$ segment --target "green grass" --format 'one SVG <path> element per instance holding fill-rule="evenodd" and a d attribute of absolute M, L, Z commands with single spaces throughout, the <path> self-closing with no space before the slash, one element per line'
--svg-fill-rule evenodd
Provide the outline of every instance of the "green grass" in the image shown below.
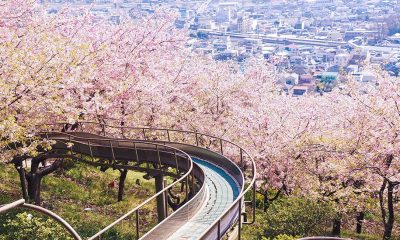
<path fill-rule="evenodd" d="M 89 237 L 121 216 L 138 205 L 146 199 L 155 193 L 153 180 L 146 180 L 142 178 L 144 173 L 129 171 L 127 177 L 125 184 L 125 193 L 123 201 L 117 203 L 117 188 L 110 190 L 107 186 L 110 181 L 119 179 L 119 171 L 110 169 L 105 172 L 102 172 L 94 167 L 79 163 L 74 163 L 67 167 L 67 169 L 47 176 L 42 180 L 42 205 L 66 219 L 82 236 Z M 10 165 L 0 165 L 0 204 L 8 203 L 17 200 L 21 198 L 19 177 L 15 169 Z M 130 221 L 125 221 L 109 231 L 102 239 L 125 239 L 133 237 L 134 219 Z M 144 218 L 140 220 L 149 227 L 155 223 L 156 219 L 156 215 L 154 210 L 155 202 L 152 202 L 145 206 L 141 213 Z M 0 224 L 10 218 L 14 213 L 1 216 L 0 220 Z M 140 179 L 140 187 L 136 183 L 136 179 Z M 85 208 L 90 208 L 90 211 L 85 211 Z"/>
<path fill-rule="evenodd" d="M 6 165 L 2 163 L 0 163 L 0 204 L 8 203 L 9 202 L 21 198 L 21 195 L 18 187 L 20 182 L 19 179 L 17 171 L 10 165 Z"/>

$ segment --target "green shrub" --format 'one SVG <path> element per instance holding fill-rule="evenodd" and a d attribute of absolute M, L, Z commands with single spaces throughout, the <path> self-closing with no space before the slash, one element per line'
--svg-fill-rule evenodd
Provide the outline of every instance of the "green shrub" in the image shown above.
<path fill-rule="evenodd" d="M 297 237 L 295 237 L 284 234 L 280 235 L 279 235 L 274 238 L 274 240 L 295 240 L 299 238 Z"/>
<path fill-rule="evenodd" d="M 296 240 L 300 237 L 295 237 L 284 234 L 280 235 L 279 235 L 274 238 L 273 239 L 262 236 L 261 239 L 262 240 Z"/>
<path fill-rule="evenodd" d="M 265 215 L 265 224 L 264 235 L 272 237 L 275 237 L 282 234 L 286 234 L 292 236 L 302 236 L 319 235 L 323 234 L 327 223 L 330 224 L 332 218 L 335 215 L 332 207 L 326 204 L 316 202 L 316 201 L 294 197 L 283 199 L 273 202 Z"/>
<path fill-rule="evenodd" d="M 8 219 L 0 228 L 4 228 L 2 232 L 7 234 L 0 236 L 0 240 L 16 240 L 14 239 L 23 240 L 37 239 L 40 240 L 71 240 L 73 239 L 65 229 L 59 224 L 53 220 L 24 212 L 16 215 L 16 217 L 12 219 Z"/>
<path fill-rule="evenodd" d="M 297 236 L 302 237 L 314 235 L 325 235 L 327 225 L 330 225 L 335 213 L 332 207 L 327 204 L 317 202 L 312 200 L 295 197 L 290 197 L 288 198 L 281 198 L 273 202 L 268 209 L 267 212 L 257 211 L 256 222 L 254 225 L 246 226 L 244 233 L 248 239 L 275 239 L 284 240 L 291 239 L 291 236 Z"/>

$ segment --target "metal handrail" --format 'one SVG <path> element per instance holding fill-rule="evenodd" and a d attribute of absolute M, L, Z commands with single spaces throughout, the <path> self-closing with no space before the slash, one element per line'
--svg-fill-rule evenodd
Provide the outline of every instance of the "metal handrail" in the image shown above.
<path fill-rule="evenodd" d="M 25 203 L 25 199 L 22 199 L 18 200 L 14 202 L 8 204 L 2 205 L 0 205 L 0 213 L 1 213 L 5 212 L 9 210 L 17 207 L 24 204 Z"/>
<path fill-rule="evenodd" d="M 51 132 L 41 132 L 37 133 L 45 135 L 48 140 L 62 140 L 67 141 L 73 143 L 85 144 L 89 147 L 91 159 L 95 158 L 93 157 L 92 147 L 99 146 L 109 147 L 111 150 L 112 160 L 114 161 L 116 160 L 114 152 L 114 148 L 118 147 L 120 149 L 132 149 L 135 151 L 136 161 L 140 163 L 138 152 L 137 144 L 143 144 L 153 146 L 156 148 L 151 151 L 158 151 L 158 164 L 160 164 L 160 151 L 161 151 L 160 147 L 164 148 L 163 150 L 169 149 L 173 151 L 171 152 L 166 152 L 172 154 L 172 152 L 175 156 L 176 169 L 179 171 L 179 165 L 176 158 L 178 152 L 179 153 L 187 158 L 190 157 L 188 160 L 188 170 L 189 168 L 189 162 L 192 161 L 190 156 L 183 151 L 177 148 L 163 144 L 159 144 L 159 143 L 140 140 L 124 139 L 109 138 L 101 136 L 102 137 L 83 137 L 74 135 L 67 132 L 58 132 L 55 131 Z M 133 143 L 133 148 L 129 146 L 113 146 L 112 142 L 123 143 Z M 50 138 L 48 134 L 52 135 L 56 134 L 65 136 L 68 138 Z M 94 143 L 99 141 L 108 142 L 110 145 L 103 145 L 96 143 Z M 150 151 L 150 149 L 141 149 L 143 150 Z M 73 151 L 73 146 L 71 146 L 71 150 Z"/>
<path fill-rule="evenodd" d="M 191 157 L 186 153 L 176 148 L 152 142 L 130 140 L 124 139 L 100 138 L 88 138 L 76 136 L 72 134 L 64 132 L 42 132 L 38 134 L 45 134 L 48 140 L 63 140 L 68 141 L 72 143 L 88 144 L 90 146 L 99 145 L 98 143 L 90 145 L 91 141 L 110 141 L 110 143 L 115 142 L 124 142 L 146 144 L 157 147 L 156 150 L 160 152 L 160 146 L 168 149 L 173 150 L 174 153 L 178 152 L 185 157 L 188 161 L 188 168 L 187 172 L 178 179 L 149 198 L 116 220 L 88 239 L 88 240 L 92 240 L 97 238 L 105 232 L 114 226 L 134 213 L 135 213 L 136 217 L 136 224 L 138 225 L 139 210 L 145 205 L 151 201 L 157 198 L 159 195 L 168 193 L 167 191 L 173 187 L 177 184 L 183 182 L 186 178 L 186 185 L 188 185 L 190 179 L 188 178 L 193 171 L 193 162 Z M 51 134 L 56 134 L 61 135 L 67 138 L 51 138 Z M 139 238 L 140 231 L 138 226 L 136 226 L 136 230 L 137 238 Z M 110 147 L 112 152 L 114 152 L 114 147 L 111 143 L 110 146 L 104 146 L 106 147 Z M 134 148 L 126 147 L 122 147 L 127 148 L 137 151 L 136 144 Z M 194 175 L 192 175 L 192 181 L 194 181 Z M 186 191 L 186 193 L 186 199 L 188 196 Z M 94 157 L 91 152 L 91 157 Z M 179 168 L 177 165 L 177 171 Z"/>
<path fill-rule="evenodd" d="M 59 223 L 73 236 L 75 240 L 81 240 L 81 238 L 77 232 L 63 219 L 59 216 L 53 212 L 49 210 L 39 206 L 25 203 L 25 199 L 21 199 L 12 203 L 3 205 L 0 205 L 0 214 L 15 208 L 21 207 L 39 212 L 48 216 Z"/>
<path fill-rule="evenodd" d="M 203 184 L 200 189 L 193 198 L 192 198 L 185 204 L 175 211 L 170 215 L 162 221 L 155 227 L 151 230 L 146 233 L 146 234 L 141 237 L 145 239 L 146 239 L 147 235 L 152 233 L 152 231 L 156 229 L 159 226 L 168 222 L 168 220 L 172 219 L 176 216 L 174 215 L 178 215 L 180 210 L 183 209 L 188 208 L 189 205 L 193 205 L 193 202 L 197 200 L 199 196 L 200 197 L 203 198 L 206 193 L 205 194 L 206 189 L 206 185 L 204 184 Z"/>
<path fill-rule="evenodd" d="M 208 134 L 202 133 L 195 131 L 184 130 L 164 128 L 144 127 L 119 126 L 111 125 L 107 124 L 88 121 L 82 121 L 78 122 L 81 129 L 83 124 L 93 124 L 98 125 L 102 127 L 105 135 L 106 133 L 105 131 L 106 127 L 118 129 L 125 129 L 140 130 L 143 134 L 144 141 L 152 141 L 147 139 L 146 130 L 155 131 L 163 131 L 168 135 L 168 139 L 163 141 L 169 142 L 173 142 L 170 138 L 170 133 L 173 132 L 183 133 L 194 134 L 196 140 L 196 144 L 190 144 L 195 146 L 199 146 L 199 138 L 203 136 L 215 139 L 219 141 L 220 147 L 220 152 L 223 156 L 223 143 L 227 143 L 236 147 L 240 149 L 241 153 L 240 154 L 244 153 L 250 158 L 253 172 L 255 177 L 256 173 L 255 171 L 256 165 L 254 160 L 251 156 L 247 151 L 237 144 L 225 139 Z M 57 123 L 49 123 L 41 125 L 36 125 L 36 127 L 51 126 L 58 126 L 65 127 L 63 126 L 70 123 L 64 122 L 59 122 Z M 244 166 L 240 165 L 241 169 Z"/>
<path fill-rule="evenodd" d="M 240 150 L 240 163 L 239 168 L 243 171 L 244 175 L 246 171 L 244 163 L 244 156 L 245 154 L 249 160 L 250 158 L 251 170 L 251 179 L 246 189 L 242 190 L 240 194 L 236 199 L 221 215 L 218 219 L 214 221 L 212 225 L 206 230 L 202 236 L 203 237 L 212 230 L 216 228 L 218 229 L 218 236 L 221 236 L 220 229 L 221 231 L 221 219 L 226 215 L 238 205 L 238 210 L 239 214 L 238 221 L 238 236 L 240 240 L 241 232 L 241 228 L 242 224 L 250 224 L 254 223 L 255 219 L 255 206 L 256 184 L 256 165 L 254 160 L 248 152 L 237 144 L 225 139 L 195 131 L 180 130 L 164 128 L 140 127 L 120 126 L 116 126 L 103 123 L 92 122 L 88 121 L 82 121 L 78 123 L 78 128 L 80 127 L 83 131 L 83 124 L 90 124 L 100 126 L 104 135 L 106 135 L 106 128 L 110 128 L 119 129 L 123 135 L 127 129 L 134 130 L 140 130 L 143 134 L 144 140 L 147 140 L 146 131 L 160 131 L 164 132 L 167 136 L 167 140 L 164 141 L 173 143 L 170 136 L 172 132 L 190 134 L 194 135 L 195 139 L 195 144 L 190 144 L 192 145 L 200 147 L 199 141 L 199 137 L 204 136 L 215 139 L 219 142 L 220 148 L 220 152 L 223 156 L 224 152 L 224 143 L 229 144 L 236 147 Z M 242 212 L 242 204 L 247 202 L 243 200 L 248 191 L 252 190 L 252 220 L 249 222 L 243 222 L 241 218 Z M 64 127 L 66 123 L 57 123 L 53 124 L 49 124 L 41 125 L 41 127 L 46 126 L 60 126 Z M 244 177 L 246 181 L 246 176 L 244 176 Z M 184 142 L 182 143 L 189 144 Z"/>

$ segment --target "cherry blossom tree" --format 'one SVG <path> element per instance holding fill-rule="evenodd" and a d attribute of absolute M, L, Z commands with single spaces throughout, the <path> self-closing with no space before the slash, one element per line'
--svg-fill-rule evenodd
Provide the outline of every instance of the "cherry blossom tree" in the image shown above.
<path fill-rule="evenodd" d="M 53 121 L 67 121 L 72 124 L 78 119 L 94 113 L 96 117 L 113 116 L 116 112 L 121 119 L 131 111 L 140 110 L 138 115 L 148 117 L 148 109 L 142 108 L 153 93 L 152 89 L 163 84 L 158 77 L 176 74 L 173 70 L 178 69 L 179 60 L 167 59 L 176 51 L 177 57 L 182 47 L 180 33 L 173 30 L 173 15 L 162 10 L 139 23 L 128 22 L 120 25 L 113 25 L 106 21 L 99 21 L 87 13 L 79 16 L 66 9 L 55 15 L 49 15 L 44 9 L 32 2 L 8 0 L 0 5 L 1 57 L 0 75 L 1 97 L 0 109 L 1 157 L 4 162 L 12 159 L 18 170 L 24 183 L 26 178 L 28 186 L 23 192 L 40 204 L 40 182 L 43 177 L 59 168 L 62 164 L 63 159 L 52 159 L 44 167 L 43 163 L 46 159 L 37 149 L 51 149 L 50 143 L 33 137 L 35 126 Z M 22 161 L 33 156 L 29 174 L 22 168 Z"/>
<path fill-rule="evenodd" d="M 354 211 L 362 212 L 368 204 L 367 198 L 375 198 L 379 203 L 384 231 L 384 240 L 391 237 L 396 211 L 395 196 L 398 192 L 400 183 L 399 142 L 400 116 L 398 79 L 393 79 L 379 72 L 376 84 L 361 85 L 350 80 L 344 89 L 335 89 L 330 93 L 297 98 L 289 95 L 276 83 L 276 71 L 264 61 L 250 58 L 243 66 L 233 62 L 218 62 L 207 56 L 196 55 L 186 48 L 185 31 L 174 29 L 174 13 L 161 10 L 136 22 L 127 21 L 117 25 L 94 18 L 88 12 L 77 16 L 66 8 L 56 15 L 51 15 L 33 2 L 18 0 L 7 0 L 0 3 L 0 145 L 1 160 L 5 163 L 17 155 L 16 166 L 22 175 L 21 160 L 33 157 L 33 167 L 26 173 L 30 197 L 40 203 L 40 181 L 42 177 L 52 172 L 62 165 L 62 159 L 54 159 L 47 168 L 39 166 L 44 157 L 36 150 L 52 148 L 50 142 L 32 138 L 36 125 L 51 122 L 66 121 L 72 124 L 79 120 L 85 120 L 117 124 L 121 126 L 152 126 L 184 129 L 202 132 L 231 140 L 249 150 L 256 160 L 259 176 L 258 182 L 259 192 L 264 195 L 265 207 L 281 194 L 305 196 L 334 203 L 339 213 Z M 334 225 L 335 234 L 340 230 L 340 215 Z M 203 137 L 201 141 L 210 146 L 217 144 Z"/>
<path fill-rule="evenodd" d="M 376 71 L 375 73 L 378 77 L 375 85 L 361 86 L 357 85 L 349 90 L 348 94 L 355 103 L 356 107 L 354 117 L 352 124 L 359 129 L 359 137 L 356 137 L 358 145 L 355 150 L 359 156 L 352 170 L 355 172 L 359 171 L 363 173 L 365 182 L 373 194 L 377 194 L 379 199 L 379 206 L 381 211 L 383 227 L 384 227 L 383 239 L 390 239 L 394 225 L 396 204 L 395 200 L 395 196 L 399 190 L 400 180 L 399 141 L 400 112 L 399 107 L 399 90 L 398 79 L 389 77 L 382 72 Z"/>
<path fill-rule="evenodd" d="M 70 89 L 79 86 L 79 82 L 85 80 L 80 71 L 85 72 L 85 59 L 92 53 L 84 38 L 77 38 L 78 28 L 87 20 L 83 19 L 58 19 L 45 13 L 31 1 L 2 1 L 0 8 L 0 53 L 1 57 L 0 72 L 1 99 L 0 108 L 0 128 L 1 140 L 0 145 L 1 157 L 4 162 L 17 153 L 22 154 L 29 153 L 35 155 L 37 141 L 26 142 L 26 138 L 31 136 L 30 133 L 34 126 L 61 114 L 67 119 L 75 119 L 79 112 L 74 106 L 75 101 L 70 94 Z M 9 145 L 16 142 L 22 144 L 17 148 Z"/>

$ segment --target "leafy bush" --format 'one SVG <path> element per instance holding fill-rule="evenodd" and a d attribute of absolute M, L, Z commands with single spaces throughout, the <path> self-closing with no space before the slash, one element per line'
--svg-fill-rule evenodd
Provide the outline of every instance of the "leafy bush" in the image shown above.
<path fill-rule="evenodd" d="M 327 224 L 330 224 L 332 217 L 333 219 L 334 213 L 333 208 L 327 204 L 317 202 L 312 200 L 295 197 L 291 197 L 286 199 L 281 199 L 273 203 L 268 210 L 266 214 L 266 220 L 265 218 L 266 227 L 264 231 L 264 235 L 274 237 L 282 234 L 286 234 L 292 236 L 302 236 L 319 235 L 324 234 L 324 230 Z"/>
<path fill-rule="evenodd" d="M 327 204 L 317 202 L 312 200 L 295 197 L 290 197 L 288 198 L 282 198 L 277 200 L 272 203 L 266 212 L 258 211 L 256 222 L 254 225 L 248 227 L 245 231 L 252 239 L 272 239 L 287 240 L 292 238 L 292 236 L 299 236 L 299 237 L 315 235 L 325 235 L 326 225 L 330 225 L 335 213 L 332 207 Z"/>
<path fill-rule="evenodd" d="M 16 218 L 8 219 L 0 228 L 3 228 L 3 233 L 7 234 L 0 237 L 1 240 L 16 240 L 14 239 L 23 240 L 37 239 L 40 240 L 71 240 L 73 239 L 65 229 L 59 224 L 53 220 L 46 218 L 32 215 L 26 212 L 16 214 Z"/>
<path fill-rule="evenodd" d="M 294 240 L 298 239 L 298 237 L 288 236 L 290 235 L 282 234 L 284 235 L 279 235 L 274 238 L 274 240 Z"/>
<path fill-rule="evenodd" d="M 284 235 L 279 235 L 272 239 L 270 238 L 265 237 L 261 237 L 261 240 L 294 240 L 298 239 L 298 237 L 288 236 L 290 235 L 282 234 Z"/>

